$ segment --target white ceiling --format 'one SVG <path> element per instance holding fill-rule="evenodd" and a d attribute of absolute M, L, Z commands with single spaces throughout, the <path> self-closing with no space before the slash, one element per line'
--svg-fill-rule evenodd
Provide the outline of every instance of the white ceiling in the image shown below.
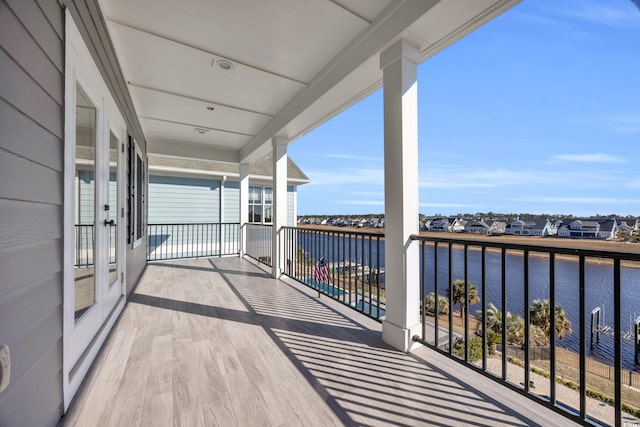
<path fill-rule="evenodd" d="M 274 136 L 284 136 L 293 141 L 380 87 L 382 75 L 379 65 L 379 53 L 402 36 L 419 47 L 423 61 L 514 5 L 520 0 L 169 0 L 103 0 L 101 5 L 147 141 L 149 152 L 163 154 L 213 158 L 233 162 L 256 162 L 270 150 L 269 140 Z M 219 66 L 221 60 L 228 62 L 233 67 L 226 71 Z"/>

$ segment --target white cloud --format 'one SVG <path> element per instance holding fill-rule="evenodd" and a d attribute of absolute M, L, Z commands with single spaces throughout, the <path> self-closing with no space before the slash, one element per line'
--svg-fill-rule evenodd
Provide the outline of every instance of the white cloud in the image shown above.
<path fill-rule="evenodd" d="M 605 197 L 530 197 L 526 198 L 511 198 L 510 201 L 522 201 L 534 203 L 561 203 L 565 204 L 569 203 L 582 204 L 596 204 L 623 205 L 636 204 L 639 202 L 635 199 L 625 199 Z"/>
<path fill-rule="evenodd" d="M 494 169 L 458 170 L 453 167 L 447 168 L 425 168 L 421 174 L 425 177 L 420 182 L 420 187 L 424 188 L 441 189 L 449 189 L 462 188 L 466 189 L 491 188 L 510 186 L 516 186 L 532 184 L 549 184 L 553 182 L 553 176 L 545 172 L 531 170 L 519 171 L 513 171 L 500 168 Z"/>
<path fill-rule="evenodd" d="M 593 24 L 610 26 L 616 28 L 635 28 L 640 27 L 640 15 L 636 7 L 630 1 L 620 2 L 609 2 L 606 4 L 585 4 L 584 0 L 571 2 L 567 7 L 560 11 L 563 15 L 586 21 Z"/>
<path fill-rule="evenodd" d="M 559 154 L 551 156 L 554 160 L 558 160 L 571 162 L 586 163 L 622 163 L 627 161 L 624 158 L 603 153 L 594 153 L 590 154 Z"/>
<path fill-rule="evenodd" d="M 444 208 L 474 208 L 477 206 L 475 205 L 470 204 L 454 203 L 431 203 L 425 202 L 423 203 L 419 203 L 419 207 L 423 207 Z"/>
<path fill-rule="evenodd" d="M 383 157 L 365 156 L 361 155 L 347 154 L 327 154 L 322 156 L 328 158 L 350 160 L 359 161 L 378 162 L 382 163 L 384 161 Z"/>
<path fill-rule="evenodd" d="M 613 126 L 613 130 L 618 132 L 625 133 L 640 133 L 640 114 L 635 116 L 625 116 L 613 117 L 611 120 Z"/>
<path fill-rule="evenodd" d="M 332 170 L 328 168 L 324 170 L 308 170 L 305 172 L 312 182 L 308 185 L 318 186 L 335 185 L 345 186 L 356 185 L 366 185 L 383 186 L 384 182 L 384 173 L 382 168 L 362 168 L 342 169 Z"/>
<path fill-rule="evenodd" d="M 384 206 L 384 201 L 376 200 L 345 200 L 341 202 L 341 203 L 349 205 L 357 205 L 376 206 Z"/>

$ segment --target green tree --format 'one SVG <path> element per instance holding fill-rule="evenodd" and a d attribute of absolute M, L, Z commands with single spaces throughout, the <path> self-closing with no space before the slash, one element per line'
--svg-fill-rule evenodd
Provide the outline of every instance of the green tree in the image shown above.
<path fill-rule="evenodd" d="M 434 293 L 429 293 L 425 298 L 424 305 L 426 314 L 433 315 L 435 314 L 435 297 Z M 445 315 L 449 313 L 449 303 L 448 298 L 438 295 L 438 309 L 439 315 Z"/>
<path fill-rule="evenodd" d="M 466 282 L 463 280 L 456 280 L 453 284 L 453 294 L 451 298 L 453 304 L 456 304 L 460 306 L 460 317 L 462 317 L 465 310 L 465 307 L 467 304 L 472 305 L 479 302 L 480 300 L 478 295 L 478 291 L 476 286 L 470 283 L 468 285 L 468 294 L 466 302 L 465 299 L 465 294 Z"/>
<path fill-rule="evenodd" d="M 489 305 L 486 311 L 486 325 L 488 331 L 492 331 L 496 333 L 501 333 L 502 327 L 502 313 L 493 303 L 489 303 Z M 476 318 L 480 321 L 479 325 L 483 325 L 483 314 L 482 310 L 476 310 Z"/>
<path fill-rule="evenodd" d="M 547 339 L 549 339 L 551 335 L 551 324 L 550 320 L 551 316 L 550 300 L 543 300 L 535 299 L 529 311 L 531 324 L 536 326 L 543 331 Z M 562 340 L 567 335 L 572 333 L 572 324 L 567 318 L 565 311 L 560 305 L 556 305 L 555 310 L 555 336 Z"/>
<path fill-rule="evenodd" d="M 524 343 L 524 319 L 520 316 L 507 312 L 507 316 L 506 321 L 507 325 L 506 338 L 508 344 L 522 346 Z"/>

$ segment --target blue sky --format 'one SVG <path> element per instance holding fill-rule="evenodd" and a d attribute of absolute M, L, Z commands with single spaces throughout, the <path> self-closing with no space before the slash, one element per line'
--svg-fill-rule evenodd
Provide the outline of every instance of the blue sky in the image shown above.
<path fill-rule="evenodd" d="M 591 215 L 612 213 L 640 216 L 640 10 L 629 0 L 526 0 L 418 67 L 419 107 L 419 156 L 420 212 L 428 215 L 484 212 Z M 384 212 L 383 140 L 382 90 L 380 90 L 289 146 L 289 154 L 311 179 L 311 184 L 299 187 L 299 214 L 351 214 Z"/>

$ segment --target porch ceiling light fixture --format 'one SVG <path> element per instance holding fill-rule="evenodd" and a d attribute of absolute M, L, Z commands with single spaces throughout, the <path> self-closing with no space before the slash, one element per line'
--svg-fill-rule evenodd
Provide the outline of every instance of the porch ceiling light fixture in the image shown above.
<path fill-rule="evenodd" d="M 233 66 L 233 64 L 227 60 L 221 59 L 217 61 L 216 62 L 217 66 L 223 70 L 230 70 Z"/>
<path fill-rule="evenodd" d="M 195 133 L 202 135 L 206 134 L 211 131 L 210 130 L 205 128 L 201 128 L 195 127 L 194 130 Z"/>

